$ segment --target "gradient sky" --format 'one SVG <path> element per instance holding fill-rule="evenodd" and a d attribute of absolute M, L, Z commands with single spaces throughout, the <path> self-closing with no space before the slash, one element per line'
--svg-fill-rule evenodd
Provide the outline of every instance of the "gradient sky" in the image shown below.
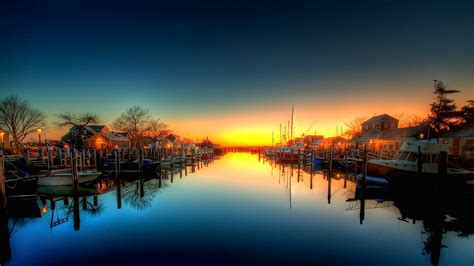
<path fill-rule="evenodd" d="M 474 1 L 464 1 L 264 1 L 31 1 L 5 0 L 0 2 L 0 98 L 16 93 L 47 114 L 50 124 L 54 123 L 55 114 L 66 111 L 98 113 L 103 123 L 109 124 L 126 108 L 138 104 L 149 109 L 153 115 L 168 123 L 181 136 L 195 139 L 208 136 L 216 142 L 228 145 L 270 144 L 272 131 L 278 134 L 279 123 L 286 123 L 291 114 L 291 106 L 295 105 L 295 135 L 315 132 L 329 136 L 334 135 L 336 127 L 359 115 L 390 114 L 400 113 L 426 115 L 433 100 L 432 79 L 441 79 L 451 87 L 463 90 L 455 97 L 459 106 L 474 97 Z M 65 131 L 50 126 L 47 130 L 49 136 L 58 137 Z M 304 132 L 313 123 L 312 132 Z"/>

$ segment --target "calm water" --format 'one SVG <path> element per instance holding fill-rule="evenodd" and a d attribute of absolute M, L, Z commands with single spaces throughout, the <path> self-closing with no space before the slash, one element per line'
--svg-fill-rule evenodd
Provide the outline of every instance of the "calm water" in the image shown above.
<path fill-rule="evenodd" d="M 312 175 L 301 169 L 280 166 L 258 160 L 258 156 L 244 153 L 230 153 L 204 167 L 191 167 L 174 173 L 171 181 L 170 174 L 160 183 L 159 179 L 148 180 L 144 183 L 142 196 L 139 183 L 130 183 L 121 189 L 121 203 L 115 189 L 98 196 L 98 204 L 95 208 L 93 197 L 89 197 L 85 207 L 81 197 L 79 216 L 74 217 L 72 197 L 67 207 L 62 199 L 56 202 L 54 212 L 49 199 L 45 205 L 39 200 L 38 205 L 42 212 L 41 217 L 32 219 L 14 219 L 10 220 L 12 259 L 7 265 L 35 265 L 146 264 L 192 264 L 211 265 L 234 264 L 321 264 L 429 265 L 438 258 L 441 265 L 474 265 L 474 239 L 472 235 L 472 218 L 463 221 L 448 215 L 433 215 L 433 209 L 429 201 L 405 202 L 365 200 L 365 206 L 361 209 L 361 201 L 346 201 L 354 197 L 356 185 L 349 177 L 341 173 L 332 177 L 330 182 L 321 172 Z M 413 217 L 412 212 L 421 217 Z"/>

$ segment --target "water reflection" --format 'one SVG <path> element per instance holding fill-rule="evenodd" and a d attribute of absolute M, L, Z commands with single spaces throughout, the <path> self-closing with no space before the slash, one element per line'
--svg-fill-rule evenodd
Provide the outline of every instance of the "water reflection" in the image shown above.
<path fill-rule="evenodd" d="M 38 201 L 32 201 L 22 207 L 10 205 L 6 214 L 8 225 L 2 224 L 2 260 L 8 260 L 8 251 L 11 243 L 11 265 L 46 264 L 52 265 L 83 264 L 93 257 L 95 264 L 104 263 L 126 264 L 155 261 L 159 257 L 160 261 L 187 264 L 199 263 L 204 264 L 311 264 L 442 264 L 465 263 L 474 260 L 472 235 L 474 231 L 472 198 L 466 198 L 467 191 L 461 195 L 420 195 L 403 191 L 361 189 L 354 175 L 348 171 L 336 171 L 332 173 L 322 170 L 313 171 L 310 166 L 294 164 L 280 164 L 245 153 L 230 153 L 218 161 L 210 161 L 163 169 L 153 178 L 131 179 L 99 179 L 94 186 L 81 188 L 77 191 L 57 190 L 42 191 Z M 63 246 L 75 250 L 75 254 L 64 254 Z"/>

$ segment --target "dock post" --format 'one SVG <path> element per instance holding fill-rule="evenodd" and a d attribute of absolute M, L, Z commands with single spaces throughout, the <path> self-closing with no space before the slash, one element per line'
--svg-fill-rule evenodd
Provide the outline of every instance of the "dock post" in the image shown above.
<path fill-rule="evenodd" d="M 62 167 L 63 165 L 63 150 L 62 148 L 58 148 L 57 153 L 58 154 L 59 166 Z"/>
<path fill-rule="evenodd" d="M 7 194 L 5 184 L 4 164 L 4 155 L 2 154 L 0 154 L 0 196 L 2 200 L 2 204 L 0 205 L 0 209 L 5 209 L 7 206 Z"/>
<path fill-rule="evenodd" d="M 421 148 L 422 147 L 418 146 L 417 163 L 417 171 L 420 175 L 422 173 L 423 157 L 421 150 Z"/>
<path fill-rule="evenodd" d="M 98 162 L 97 157 L 97 153 L 96 149 L 93 149 L 93 153 L 94 165 L 94 170 L 97 171 L 98 169 L 97 160 Z"/>
<path fill-rule="evenodd" d="M 29 160 L 30 158 L 30 150 L 28 148 L 24 148 L 26 149 L 23 149 L 23 155 L 25 158 L 25 159 Z"/>
<path fill-rule="evenodd" d="M 143 176 L 143 171 L 144 157 L 144 153 L 143 149 L 139 149 L 139 174 L 140 180 Z"/>
<path fill-rule="evenodd" d="M 360 224 L 363 224 L 363 220 L 365 219 L 365 203 L 366 183 L 367 163 L 368 162 L 367 153 L 368 152 L 364 149 L 362 161 L 362 176 L 361 181 L 360 200 Z"/>
<path fill-rule="evenodd" d="M 121 201 L 121 193 L 120 168 L 120 161 L 119 154 L 117 149 L 114 149 L 115 167 L 115 171 L 116 181 L 115 181 L 117 192 L 117 209 L 121 209 L 122 202 Z"/>
<path fill-rule="evenodd" d="M 145 197 L 144 196 L 144 188 L 143 171 L 144 155 L 144 151 L 141 147 L 139 150 L 139 180 L 140 188 L 139 193 L 141 198 Z"/>
<path fill-rule="evenodd" d="M 79 206 L 78 185 L 78 157 L 77 157 L 75 149 L 71 149 L 71 167 L 73 182 L 73 210 L 74 226 L 74 230 L 77 231 L 80 229 L 80 223 Z"/>
<path fill-rule="evenodd" d="M 82 206 L 83 210 L 87 210 L 88 200 L 88 198 L 87 197 L 83 197 L 82 200 L 82 204 L 83 202 Z"/>
<path fill-rule="evenodd" d="M 75 149 L 72 149 L 71 152 L 71 167 L 73 182 L 73 189 L 76 190 L 78 189 L 78 159 L 76 155 Z"/>
<path fill-rule="evenodd" d="M 7 210 L 2 206 L 6 206 L 6 202 L 4 197 L 0 197 L 0 264 L 6 263 L 7 262 L 11 260 L 11 253 L 10 236 L 9 231 Z M 3 158 L 2 156 L 2 160 L 3 162 Z M 3 180 L 2 183 L 3 185 Z"/>
<path fill-rule="evenodd" d="M 329 167 L 329 176 L 331 176 L 332 172 L 333 168 L 332 170 L 333 164 L 333 147 L 331 146 L 329 150 L 328 169 Z"/>
<path fill-rule="evenodd" d="M 447 181 L 447 177 L 448 159 L 448 155 L 446 151 L 441 151 L 439 155 L 438 168 L 438 177 L 436 187 L 436 192 L 440 192 L 441 188 L 442 188 L 446 185 Z"/>

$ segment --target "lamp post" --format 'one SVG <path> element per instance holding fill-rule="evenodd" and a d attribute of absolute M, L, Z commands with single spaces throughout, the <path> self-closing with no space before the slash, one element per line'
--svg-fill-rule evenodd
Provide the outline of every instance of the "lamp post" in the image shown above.
<path fill-rule="evenodd" d="M 38 128 L 37 130 L 39 139 L 39 145 L 38 145 L 40 148 L 41 144 L 41 138 L 42 128 Z"/>

